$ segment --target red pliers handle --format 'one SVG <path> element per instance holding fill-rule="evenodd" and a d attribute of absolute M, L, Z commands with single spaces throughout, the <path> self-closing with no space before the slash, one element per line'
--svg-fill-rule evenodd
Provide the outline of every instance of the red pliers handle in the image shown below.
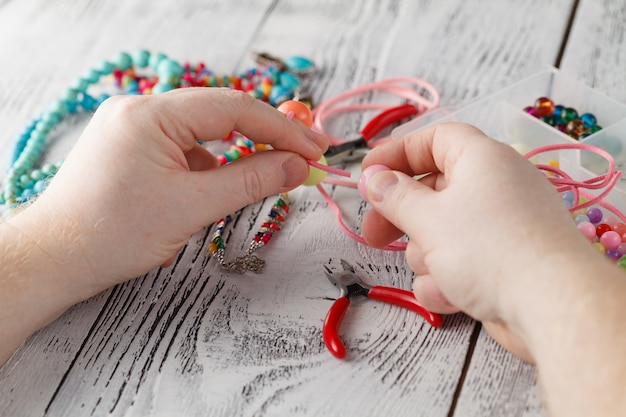
<path fill-rule="evenodd" d="M 380 113 L 370 120 L 360 132 L 360 136 L 367 142 L 375 136 L 385 128 L 404 119 L 417 114 L 418 110 L 413 104 L 406 104 L 396 106 L 388 109 Z"/>
<path fill-rule="evenodd" d="M 429 322 L 433 327 L 440 327 L 442 324 L 442 319 L 440 315 L 429 311 L 419 304 L 412 292 L 396 288 L 378 286 L 374 286 L 367 292 L 366 296 L 373 299 L 406 308 L 417 313 Z M 346 353 L 345 348 L 338 334 L 339 327 L 350 303 L 350 299 L 346 296 L 339 298 L 334 302 L 325 318 L 323 326 L 323 338 L 326 346 L 333 355 L 338 358 L 344 358 Z"/>

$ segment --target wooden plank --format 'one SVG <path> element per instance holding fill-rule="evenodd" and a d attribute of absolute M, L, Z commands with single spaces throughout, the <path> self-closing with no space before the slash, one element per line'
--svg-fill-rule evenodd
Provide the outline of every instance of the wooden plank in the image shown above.
<path fill-rule="evenodd" d="M 624 25 L 626 18 L 626 8 L 623 2 L 617 2 L 597 0 L 581 0 L 575 17 L 567 46 L 560 67 L 563 72 L 621 102 L 626 104 L 626 71 L 623 70 L 626 59 L 626 29 Z"/>

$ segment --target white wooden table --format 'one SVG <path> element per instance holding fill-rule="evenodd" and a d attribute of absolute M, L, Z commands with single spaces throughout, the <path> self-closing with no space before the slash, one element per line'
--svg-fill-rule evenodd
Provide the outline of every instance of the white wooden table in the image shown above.
<path fill-rule="evenodd" d="M 0 370 L 0 415 L 5 416 L 285 416 L 543 416 L 534 368 L 500 349 L 477 323 L 463 315 L 447 316 L 443 327 L 435 330 L 411 312 L 372 301 L 356 303 L 348 311 L 340 333 L 348 349 L 347 360 L 337 360 L 326 351 L 321 338 L 321 322 L 337 293 L 323 275 L 322 265 L 341 257 L 360 266 L 370 282 L 410 289 L 412 278 L 401 253 L 379 251 L 358 245 L 339 232 L 332 213 L 313 187 L 292 192 L 292 205 L 286 228 L 261 252 L 268 263 L 262 276 L 225 274 L 206 254 L 210 228 L 194 235 L 171 269 L 159 269 L 103 293 L 75 307 L 29 339 Z M 604 0 L 479 1 L 449 0 L 298 0 L 204 1 L 4 0 L 0 2 L 0 149 L 5 161 L 20 128 L 62 92 L 75 77 L 118 52 L 146 48 L 180 60 L 203 61 L 220 74 L 251 67 L 250 51 L 265 50 L 281 56 L 297 54 L 312 58 L 320 68 L 309 86 L 318 101 L 360 84 L 390 76 L 419 76 L 433 83 L 441 92 L 443 106 L 457 106 L 492 92 L 548 64 L 626 103 L 626 2 Z M 229 249 L 243 249 L 273 201 L 269 200 L 246 208 L 228 239 Z M 350 225 L 356 228 L 366 207 L 353 190 L 333 191 Z M 345 117 L 335 133 L 348 136 L 359 130 L 365 119 L 361 116 Z M 66 137 L 51 145 L 51 158 L 65 153 L 73 140 Z"/>

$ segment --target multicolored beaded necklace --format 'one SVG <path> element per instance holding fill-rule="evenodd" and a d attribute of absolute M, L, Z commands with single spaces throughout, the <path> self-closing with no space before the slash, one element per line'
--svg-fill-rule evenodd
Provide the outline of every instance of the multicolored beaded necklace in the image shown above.
<path fill-rule="evenodd" d="M 275 106 L 297 97 L 306 99 L 300 91 L 301 76 L 310 74 L 314 69 L 313 63 L 305 57 L 295 56 L 283 60 L 264 53 L 254 55 L 258 65 L 236 75 L 217 76 L 201 62 L 195 65 L 188 63 L 180 64 L 162 53 L 152 54 L 146 50 L 140 50 L 133 54 L 121 52 L 112 61 L 105 61 L 76 80 L 59 99 L 38 117 L 32 120 L 18 137 L 0 196 L 0 210 L 5 215 L 10 214 L 13 209 L 39 195 L 60 167 L 61 163 L 52 164 L 46 163 L 37 169 L 36 164 L 40 158 L 49 133 L 67 116 L 80 111 L 93 112 L 111 95 L 102 93 L 96 97 L 88 91 L 89 87 L 100 83 L 103 78 L 109 78 L 115 87 L 115 94 L 148 94 L 165 92 L 176 88 L 195 87 L 228 87 L 247 92 L 254 97 Z M 244 255 L 236 258 L 233 262 L 225 262 L 225 244 L 222 235 L 232 216 L 221 219 L 216 223 L 216 230 L 209 246 L 209 252 L 225 270 L 242 273 L 249 269 L 259 273 L 266 262 L 254 255 L 255 251 L 268 243 L 271 238 L 282 226 L 288 211 L 287 194 L 283 193 L 279 197 Z M 232 132 L 225 140 L 234 142 L 223 154 L 216 157 L 221 164 L 226 164 L 260 150 L 265 150 L 265 145 L 256 144 L 237 132 Z"/>
<path fill-rule="evenodd" d="M 106 79 L 112 80 L 115 90 L 112 94 L 148 94 L 165 92 L 176 88 L 195 87 L 228 87 L 245 91 L 254 97 L 276 106 L 282 102 L 300 95 L 301 76 L 311 73 L 315 67 L 311 61 L 303 57 L 296 56 L 281 60 L 267 54 L 256 54 L 258 65 L 235 75 L 216 75 L 201 62 L 194 65 L 187 63 L 181 64 L 161 53 L 152 53 L 142 49 L 133 54 L 121 52 L 112 60 L 107 60 L 75 80 L 69 88 L 39 116 L 33 119 L 17 137 L 0 196 L 0 211 L 5 213 L 35 197 L 45 189 L 48 181 L 60 167 L 60 163 L 53 164 L 49 163 L 36 167 L 49 134 L 64 118 L 79 111 L 93 112 L 111 95 L 103 92 L 96 96 L 88 89 Z M 228 160 L 238 151 L 229 150 Z"/>

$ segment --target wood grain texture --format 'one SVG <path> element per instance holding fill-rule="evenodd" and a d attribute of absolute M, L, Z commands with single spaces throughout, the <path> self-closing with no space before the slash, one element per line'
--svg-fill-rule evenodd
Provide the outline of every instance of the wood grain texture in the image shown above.
<path fill-rule="evenodd" d="M 320 325 L 337 292 L 322 274 L 322 264 L 336 265 L 340 257 L 354 263 L 369 282 L 409 289 L 414 278 L 400 253 L 377 251 L 355 243 L 337 229 L 334 216 L 313 187 L 294 191 L 287 225 L 260 254 L 268 260 L 264 274 L 226 275 L 205 255 L 211 228 L 193 235 L 171 269 L 158 269 L 74 307 L 58 320 L 29 339 L 0 371 L 0 415 L 184 416 L 337 416 L 413 415 L 418 416 L 543 415 L 533 368 L 512 357 L 481 332 L 471 351 L 473 321 L 462 315 L 448 317 L 442 329 L 434 329 L 412 313 L 370 300 L 356 300 L 344 319 L 340 334 L 348 350 L 348 359 L 339 362 L 324 350 Z M 158 0 L 147 4 L 136 0 L 122 2 L 68 0 L 20 2 L 0 1 L 0 52 L 5 76 L 0 79 L 0 156 L 6 155 L 20 127 L 61 93 L 77 75 L 120 51 L 144 47 L 180 60 L 204 61 L 220 74 L 250 67 L 250 51 L 266 50 L 283 57 L 298 53 L 315 59 L 320 71 L 305 84 L 318 101 L 369 81 L 396 75 L 422 76 L 440 89 L 445 107 L 464 104 L 555 61 L 566 31 L 573 0 L 530 1 L 526 2 L 399 0 L 184 1 Z M 588 53 L 586 60 L 602 59 L 623 64 L 622 41 L 600 26 L 607 13 L 618 19 L 624 11 L 608 1 L 583 0 L 562 61 L 564 67 L 579 68 L 570 50 L 596 45 L 587 36 L 605 39 L 606 49 Z M 229 258 L 243 252 L 274 200 L 270 199 L 244 209 L 226 236 Z M 367 207 L 351 189 L 327 188 L 343 209 L 348 226 L 356 230 Z M 86 122 L 87 117 L 74 120 L 69 129 L 60 132 L 49 159 L 65 153 Z M 369 115 L 355 113 L 329 125 L 334 135 L 353 137 Z M 598 63 L 580 76 L 603 75 Z"/>

